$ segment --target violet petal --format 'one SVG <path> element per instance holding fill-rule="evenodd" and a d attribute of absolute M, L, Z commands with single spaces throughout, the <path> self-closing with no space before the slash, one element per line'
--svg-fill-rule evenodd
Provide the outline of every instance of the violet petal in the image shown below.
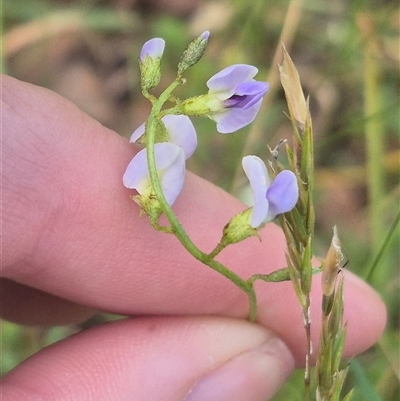
<path fill-rule="evenodd" d="M 256 67 L 250 65 L 242 64 L 236 64 L 228 67 L 216 74 L 207 81 L 207 86 L 209 89 L 209 93 L 220 92 L 226 93 L 226 98 L 232 96 L 235 92 L 236 86 L 253 78 L 257 74 L 258 70 Z"/>
<path fill-rule="evenodd" d="M 289 170 L 284 170 L 277 175 L 268 189 L 266 195 L 270 205 L 269 218 L 271 221 L 278 215 L 292 210 L 298 201 L 299 193 L 297 181 L 295 174 Z"/>
<path fill-rule="evenodd" d="M 152 58 L 161 58 L 164 51 L 165 46 L 165 42 L 163 39 L 159 38 L 153 38 L 143 44 L 140 54 L 140 59 L 142 63 L 147 55 L 148 56 Z"/>
<path fill-rule="evenodd" d="M 269 87 L 269 84 L 265 82 L 252 81 L 250 82 L 245 82 L 237 86 L 235 90 L 235 96 L 239 96 L 244 98 L 243 102 L 239 103 L 237 107 L 244 109 L 248 108 L 252 106 L 262 99 L 266 93 Z"/>
<path fill-rule="evenodd" d="M 242 128 L 249 124 L 254 120 L 258 113 L 261 106 L 262 100 L 259 100 L 257 103 L 250 107 L 245 109 L 236 108 L 226 109 L 219 113 L 213 113 L 209 116 L 217 123 L 217 131 L 224 134 L 234 132 L 241 128 Z"/>

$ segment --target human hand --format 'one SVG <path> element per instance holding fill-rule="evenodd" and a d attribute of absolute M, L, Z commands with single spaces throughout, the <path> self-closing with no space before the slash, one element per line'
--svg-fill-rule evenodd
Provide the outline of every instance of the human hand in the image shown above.
<path fill-rule="evenodd" d="M 305 352 L 305 339 L 299 304 L 290 283 L 256 283 L 259 307 L 257 325 L 247 322 L 247 297 L 229 281 L 196 261 L 182 249 L 176 238 L 153 230 L 146 218 L 139 218 L 138 209 L 121 182 L 122 173 L 137 150 L 124 139 L 91 119 L 66 100 L 47 90 L 4 76 L 2 82 L 3 140 L 3 217 L 2 318 L 22 323 L 50 325 L 75 323 L 90 317 L 97 309 L 128 315 L 127 319 L 88 329 L 41 351 L 20 365 L 4 378 L 1 389 L 3 400 L 160 400 L 164 401 L 229 400 L 265 400 L 277 391 L 295 366 L 302 366 Z M 204 180 L 188 172 L 184 190 L 174 205 L 174 209 L 195 243 L 208 252 L 218 242 L 224 224 L 244 207 L 237 200 Z M 345 272 L 345 317 L 348 327 L 345 355 L 350 356 L 363 351 L 374 343 L 383 331 L 386 318 L 385 307 L 375 292 L 351 273 Z M 262 243 L 253 238 L 228 248 L 219 256 L 224 263 L 244 278 L 256 273 L 266 273 L 285 266 L 285 241 L 279 228 L 269 223 L 261 233 Z M 319 277 L 315 277 L 312 294 L 312 334 L 314 346 L 318 343 L 321 293 Z"/>

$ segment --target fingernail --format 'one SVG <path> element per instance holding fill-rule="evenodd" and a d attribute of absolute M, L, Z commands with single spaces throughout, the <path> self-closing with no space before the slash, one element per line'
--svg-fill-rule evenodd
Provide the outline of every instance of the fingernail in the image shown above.
<path fill-rule="evenodd" d="M 281 386 L 288 377 L 294 367 L 294 361 L 290 352 L 284 343 L 276 337 L 272 337 L 258 347 L 244 352 L 232 358 L 198 380 L 193 388 L 183 401 L 203 401 L 207 400 L 218 401 L 264 401 L 272 396 Z"/>

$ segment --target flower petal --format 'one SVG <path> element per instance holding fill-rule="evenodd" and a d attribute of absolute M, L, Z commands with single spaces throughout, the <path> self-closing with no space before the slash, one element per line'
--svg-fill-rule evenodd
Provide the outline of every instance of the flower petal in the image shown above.
<path fill-rule="evenodd" d="M 172 205 L 181 191 L 183 186 L 185 173 L 185 156 L 183 151 L 178 145 L 166 142 L 155 144 L 155 151 L 156 167 L 159 174 L 162 189 L 167 202 Z M 146 148 L 139 151 L 129 164 L 124 174 L 123 179 L 124 186 L 131 189 L 136 189 L 141 194 L 145 194 L 151 189 L 151 183 L 149 175 L 146 152 Z"/>
<path fill-rule="evenodd" d="M 169 142 L 173 143 L 179 146 L 183 149 L 185 155 L 185 159 L 187 159 L 192 155 L 195 150 L 197 146 L 197 138 L 195 129 L 189 117 L 182 115 L 168 115 L 161 118 L 164 123 L 169 137 Z"/>
<path fill-rule="evenodd" d="M 181 115 L 167 115 L 162 118 L 163 121 L 168 134 L 168 142 L 173 143 L 179 146 L 183 149 L 185 155 L 185 159 L 188 159 L 194 152 L 197 146 L 197 137 L 195 129 L 191 121 L 187 116 Z M 130 143 L 136 142 L 145 132 L 145 123 L 142 123 L 133 133 L 130 138 Z"/>
<path fill-rule="evenodd" d="M 239 107 L 243 109 L 246 109 L 252 106 L 262 99 L 268 90 L 269 84 L 265 82 L 259 82 L 254 80 L 249 82 L 245 82 L 237 86 L 235 92 L 235 96 L 239 96 L 245 98 L 242 102 L 238 103 L 236 107 Z"/>
<path fill-rule="evenodd" d="M 136 189 L 140 193 L 144 193 L 150 184 L 148 168 L 147 166 L 146 149 L 141 149 L 134 157 L 129 164 L 123 176 L 123 183 L 125 187 L 132 189 Z"/>
<path fill-rule="evenodd" d="M 244 109 L 237 108 L 227 109 L 219 113 L 213 113 L 209 115 L 217 124 L 217 131 L 221 133 L 231 133 L 236 131 L 239 129 L 244 127 L 249 124 L 254 120 L 258 113 L 261 107 L 262 99 L 252 106 L 248 108 Z"/>
<path fill-rule="evenodd" d="M 130 143 L 133 143 L 137 141 L 145 132 L 145 123 L 143 123 L 137 128 L 136 129 L 132 134 L 130 138 Z"/>
<path fill-rule="evenodd" d="M 268 215 L 268 219 L 273 220 L 278 215 L 292 210 L 298 201 L 299 191 L 296 176 L 291 170 L 284 170 L 277 175 L 271 185 L 268 189 L 266 195 L 270 205 L 270 209 Z"/>
<path fill-rule="evenodd" d="M 253 78 L 257 74 L 258 70 L 256 67 L 250 65 L 242 64 L 236 64 L 228 67 L 216 74 L 207 81 L 207 86 L 209 89 L 209 93 L 220 92 L 226 92 L 226 98 L 228 98 L 234 94 L 236 86 Z"/>
<path fill-rule="evenodd" d="M 270 183 L 270 181 L 266 167 L 263 161 L 257 156 L 250 155 L 243 158 L 242 161 L 242 166 L 247 177 L 248 177 L 253 194 L 254 202 L 252 214 L 250 223 L 253 228 L 257 228 L 264 222 L 269 210 L 269 203 L 266 197 L 266 193 Z"/>
<path fill-rule="evenodd" d="M 142 63 L 147 55 L 148 56 L 152 58 L 161 58 L 164 51 L 165 46 L 165 42 L 163 39 L 159 38 L 153 38 L 143 44 L 140 54 L 140 59 Z"/>
<path fill-rule="evenodd" d="M 162 191 L 169 205 L 172 206 L 182 190 L 185 176 L 185 155 L 183 150 L 178 146 L 171 143 L 162 143 L 156 144 L 157 148 L 155 149 L 156 163 L 160 176 Z M 166 161 L 170 160 L 168 167 L 160 171 L 158 165 L 157 159 L 160 159 L 160 165 L 162 160 Z"/>

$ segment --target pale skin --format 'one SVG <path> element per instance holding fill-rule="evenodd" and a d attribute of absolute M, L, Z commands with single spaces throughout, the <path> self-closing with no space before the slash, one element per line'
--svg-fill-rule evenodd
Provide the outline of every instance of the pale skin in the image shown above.
<path fill-rule="evenodd" d="M 138 206 L 129 198 L 135 192 L 123 188 L 121 176 L 138 148 L 84 114 L 71 103 L 50 91 L 2 76 L 3 232 L 1 299 L 3 318 L 24 324 L 54 325 L 81 322 L 99 310 L 128 315 L 127 319 L 89 329 L 38 353 L 3 378 L 0 391 L 4 400 L 148 400 L 181 401 L 190 393 L 187 400 L 264 400 L 272 396 L 289 376 L 294 367 L 304 365 L 305 339 L 299 307 L 290 283 L 256 283 L 259 306 L 257 325 L 247 322 L 247 296 L 226 279 L 188 256 L 173 236 L 153 231 L 146 217 L 139 218 Z M 188 173 L 183 191 L 173 208 L 194 242 L 203 250 L 210 251 L 219 240 L 223 226 L 244 206 L 228 194 L 193 174 Z M 386 310 L 378 295 L 357 277 L 345 272 L 345 318 L 349 322 L 345 354 L 350 357 L 365 350 L 379 338 L 386 323 Z M 245 279 L 255 273 L 266 273 L 285 266 L 285 241 L 279 229 L 269 223 L 261 232 L 262 242 L 252 238 L 225 250 L 217 258 Z M 313 343 L 317 346 L 320 316 L 320 276 L 315 276 L 312 294 Z"/>

